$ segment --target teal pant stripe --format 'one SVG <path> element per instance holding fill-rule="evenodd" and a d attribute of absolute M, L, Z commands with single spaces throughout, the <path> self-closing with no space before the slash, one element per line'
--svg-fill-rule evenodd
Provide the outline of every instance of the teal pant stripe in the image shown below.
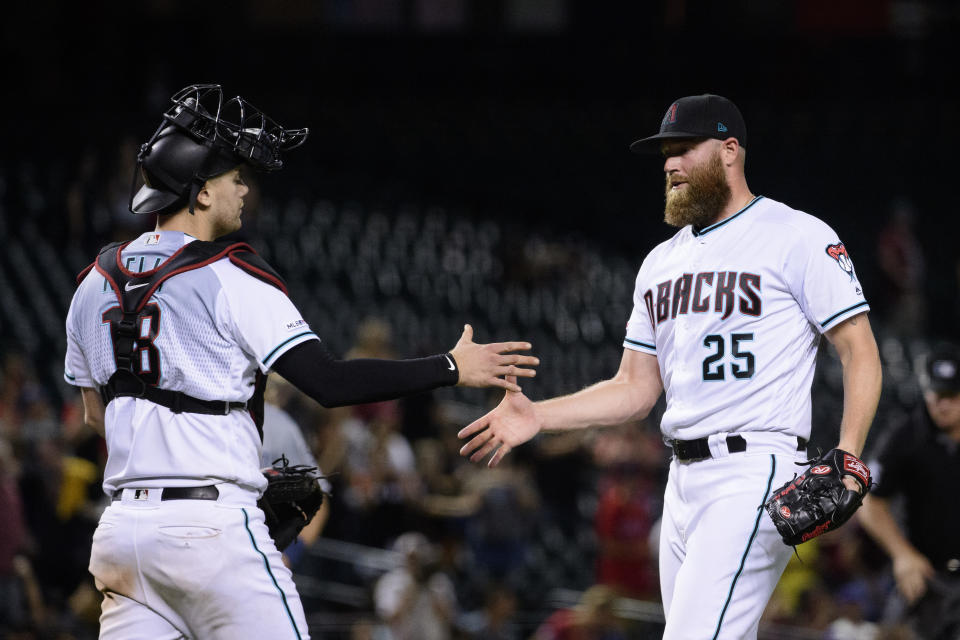
<path fill-rule="evenodd" d="M 735 586 L 739 577 L 742 573 L 748 554 L 758 531 L 762 516 L 765 512 L 762 507 L 769 495 L 776 469 L 776 461 L 775 456 L 771 453 L 771 470 L 761 505 L 758 511 L 754 527 L 749 539 L 745 550 L 742 556 L 739 568 L 732 581 L 729 591 L 727 599 L 721 612 L 714 635 L 712 640 L 717 640 L 723 620 L 732 598 Z"/>
<path fill-rule="evenodd" d="M 266 571 L 274 585 L 279 592 L 285 609 L 295 633 L 297 640 L 302 640 L 301 636 L 298 629 L 292 613 L 287 602 L 286 595 L 280 587 L 275 578 L 271 569 L 267 558 L 263 552 L 258 548 L 253 535 L 249 527 L 249 518 L 246 509 L 241 509 L 244 515 L 244 523 L 254 549 L 263 558 Z"/>

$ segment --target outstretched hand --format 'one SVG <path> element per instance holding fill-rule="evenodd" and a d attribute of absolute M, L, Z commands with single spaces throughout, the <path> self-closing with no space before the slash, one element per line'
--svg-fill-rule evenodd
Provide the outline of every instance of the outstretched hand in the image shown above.
<path fill-rule="evenodd" d="M 473 343 L 473 328 L 467 323 L 457 344 L 450 352 L 456 362 L 459 372 L 458 386 L 479 387 L 498 387 L 519 393 L 520 387 L 516 383 L 516 376 L 533 377 L 537 374 L 534 369 L 524 368 L 524 366 L 535 366 L 539 364 L 539 359 L 533 356 L 520 355 L 509 352 L 530 350 L 532 346 L 527 342 L 508 342 L 484 344 Z M 514 377 L 510 383 L 504 376 Z"/>
<path fill-rule="evenodd" d="M 927 583 L 936 573 L 929 560 L 920 553 L 913 551 L 908 551 L 897 555 L 893 559 L 893 571 L 898 588 L 909 604 L 915 603 L 927 590 Z"/>
<path fill-rule="evenodd" d="M 472 437 L 459 451 L 462 456 L 469 457 L 472 462 L 478 462 L 492 452 L 496 451 L 488 462 L 488 467 L 494 467 L 515 447 L 529 440 L 541 430 L 543 426 L 532 402 L 521 392 L 507 391 L 502 401 L 496 408 L 458 432 L 458 438 L 465 439 Z M 516 379 L 512 376 L 508 376 L 506 381 L 516 384 Z"/>

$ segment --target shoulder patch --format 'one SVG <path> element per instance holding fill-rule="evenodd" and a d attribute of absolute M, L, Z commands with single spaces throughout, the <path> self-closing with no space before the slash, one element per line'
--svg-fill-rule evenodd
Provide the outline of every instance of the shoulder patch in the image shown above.
<path fill-rule="evenodd" d="M 853 264 L 845 247 L 842 241 L 837 243 L 828 245 L 825 249 L 827 255 L 834 259 L 842 270 L 849 275 L 851 281 L 855 280 L 855 274 Z"/>

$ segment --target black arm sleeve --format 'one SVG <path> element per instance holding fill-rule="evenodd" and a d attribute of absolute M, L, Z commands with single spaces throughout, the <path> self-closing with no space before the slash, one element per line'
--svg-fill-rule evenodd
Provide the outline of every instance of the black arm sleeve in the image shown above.
<path fill-rule="evenodd" d="M 459 372 L 452 356 L 444 354 L 424 358 L 401 360 L 367 359 L 336 360 L 319 340 L 311 340 L 290 349 L 277 360 L 272 368 L 298 389 L 325 407 L 334 407 L 393 399 L 440 387 L 458 383 Z"/>

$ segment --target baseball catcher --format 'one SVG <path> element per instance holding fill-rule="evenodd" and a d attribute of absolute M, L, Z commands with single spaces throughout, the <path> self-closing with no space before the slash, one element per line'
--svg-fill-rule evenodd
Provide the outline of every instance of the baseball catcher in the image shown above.
<path fill-rule="evenodd" d="M 837 528 L 846 522 L 860 506 L 871 485 L 869 468 L 858 457 L 839 449 L 832 449 L 817 459 L 811 461 L 811 466 L 802 474 L 774 491 L 772 498 L 766 502 L 765 509 L 773 521 L 785 544 L 795 546 Z M 860 492 L 847 488 L 842 479 L 847 476 L 854 478 L 860 488 Z"/>
<path fill-rule="evenodd" d="M 262 470 L 268 481 L 268 486 L 258 504 L 265 514 L 265 521 L 278 550 L 282 551 L 294 541 L 300 532 L 312 519 L 322 504 L 324 496 L 316 474 L 317 468 L 304 465 L 290 465 L 284 455 L 273 462 L 272 467 Z"/>

